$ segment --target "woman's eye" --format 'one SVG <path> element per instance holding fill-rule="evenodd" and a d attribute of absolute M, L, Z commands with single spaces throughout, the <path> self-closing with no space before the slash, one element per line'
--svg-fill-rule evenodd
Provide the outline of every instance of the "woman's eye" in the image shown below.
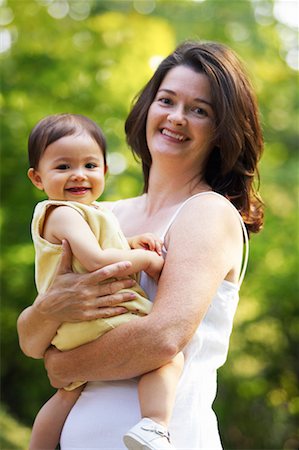
<path fill-rule="evenodd" d="M 208 115 L 206 110 L 203 109 L 199 107 L 197 107 L 193 109 L 193 113 L 194 111 L 196 115 L 205 116 L 207 116 Z"/>
<path fill-rule="evenodd" d="M 159 102 L 163 104 L 167 104 L 166 105 L 173 103 L 171 101 L 171 99 L 167 98 L 162 97 L 164 98 L 159 98 L 158 101 Z"/>
<path fill-rule="evenodd" d="M 91 169 L 98 167 L 95 165 L 97 164 L 91 163 L 87 163 L 85 166 L 86 168 Z"/>
<path fill-rule="evenodd" d="M 56 168 L 59 170 L 65 170 L 69 169 L 70 166 L 66 164 L 61 164 Z"/>

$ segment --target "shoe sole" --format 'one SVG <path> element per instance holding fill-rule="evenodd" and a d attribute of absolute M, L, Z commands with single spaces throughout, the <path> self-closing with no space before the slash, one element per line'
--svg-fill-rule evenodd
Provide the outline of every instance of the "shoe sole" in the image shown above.
<path fill-rule="evenodd" d="M 124 436 L 123 440 L 126 446 L 129 450 L 151 450 L 154 448 L 147 445 L 137 441 L 134 437 L 128 436 Z"/>

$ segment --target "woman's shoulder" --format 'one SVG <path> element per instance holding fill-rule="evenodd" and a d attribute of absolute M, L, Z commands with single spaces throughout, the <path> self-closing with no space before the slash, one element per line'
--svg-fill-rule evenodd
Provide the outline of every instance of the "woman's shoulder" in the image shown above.
<path fill-rule="evenodd" d="M 194 213 L 197 211 L 202 214 L 203 211 L 208 214 L 214 214 L 219 215 L 226 214 L 229 216 L 233 215 L 238 217 L 239 213 L 233 204 L 224 196 L 213 191 L 204 191 L 196 194 L 190 197 L 182 203 L 178 209 L 178 212 L 183 212 L 187 214 Z"/>
<path fill-rule="evenodd" d="M 212 233 L 218 229 L 223 230 L 228 230 L 233 228 L 235 230 L 240 228 L 241 217 L 238 211 L 228 199 L 221 195 L 213 191 L 207 191 L 196 194 L 189 198 L 179 207 L 174 216 L 172 221 L 173 225 L 185 227 L 187 223 L 189 230 L 193 226 L 197 228 L 199 226 L 208 229 Z"/>

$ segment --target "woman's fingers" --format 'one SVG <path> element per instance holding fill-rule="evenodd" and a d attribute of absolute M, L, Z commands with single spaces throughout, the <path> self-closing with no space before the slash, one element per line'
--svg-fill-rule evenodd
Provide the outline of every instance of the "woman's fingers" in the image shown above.
<path fill-rule="evenodd" d="M 119 304 L 125 302 L 134 300 L 136 298 L 136 294 L 132 291 L 132 292 L 125 291 L 127 292 L 120 292 L 110 295 L 97 297 L 95 301 L 94 302 L 94 306 L 97 308 L 114 307 Z"/>
<path fill-rule="evenodd" d="M 119 292 L 120 290 L 131 288 L 136 282 L 130 278 L 120 279 L 131 266 L 131 262 L 121 262 L 109 265 L 92 273 L 76 274 L 71 271 L 70 261 L 71 253 L 68 243 L 65 240 L 63 254 L 57 275 L 52 286 L 50 288 L 47 295 L 42 297 L 38 306 L 42 313 L 47 314 L 53 319 L 61 323 L 65 321 L 74 322 L 112 316 L 126 312 L 126 308 L 115 306 L 121 303 L 132 300 L 136 297 L 133 292 Z"/>
<path fill-rule="evenodd" d="M 84 276 L 89 280 L 88 281 L 89 285 L 100 283 L 107 280 L 111 278 L 120 278 L 125 275 L 125 274 L 132 265 L 129 261 L 122 261 L 124 262 L 120 262 L 108 265 L 102 268 L 90 273 Z"/>
<path fill-rule="evenodd" d="M 85 312 L 84 316 L 84 320 L 92 320 L 105 318 L 107 319 L 111 317 L 120 315 L 128 312 L 127 308 L 121 307 L 100 307 L 95 310 L 87 311 Z"/>
<path fill-rule="evenodd" d="M 61 388 L 67 386 L 70 382 L 63 379 L 59 370 L 57 370 L 60 366 L 56 364 L 57 360 L 59 364 L 59 357 L 61 354 L 61 352 L 55 348 L 51 346 L 45 353 L 44 358 L 44 362 L 51 385 L 56 388 Z"/>
<path fill-rule="evenodd" d="M 110 294 L 106 296 L 101 296 L 94 299 L 94 298 L 89 301 L 85 302 L 85 307 L 82 311 L 82 320 L 88 320 L 100 318 L 106 318 L 119 315 L 128 312 L 127 308 L 124 306 L 116 306 L 136 299 L 136 294 L 133 292 L 125 292 L 118 292 L 114 294 Z"/>
<path fill-rule="evenodd" d="M 112 281 L 107 283 L 99 284 L 97 287 L 98 295 L 96 296 L 102 296 L 111 295 L 111 296 L 116 293 L 122 289 L 127 289 L 133 287 L 136 283 L 133 279 L 127 278 L 129 279 L 123 279 Z"/>

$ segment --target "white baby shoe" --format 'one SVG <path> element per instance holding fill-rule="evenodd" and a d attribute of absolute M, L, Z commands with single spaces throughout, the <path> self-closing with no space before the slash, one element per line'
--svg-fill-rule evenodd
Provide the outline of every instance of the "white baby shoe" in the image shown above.
<path fill-rule="evenodd" d="M 170 440 L 169 433 L 166 428 L 152 420 L 148 418 L 143 418 L 140 422 L 128 431 L 125 435 L 123 439 L 126 446 L 129 450 L 165 450 L 169 449 L 174 450 L 176 449 L 171 445 Z"/>

